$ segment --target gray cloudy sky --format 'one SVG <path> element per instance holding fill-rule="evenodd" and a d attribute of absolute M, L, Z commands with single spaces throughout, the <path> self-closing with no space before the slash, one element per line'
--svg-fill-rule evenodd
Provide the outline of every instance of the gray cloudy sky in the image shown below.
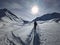
<path fill-rule="evenodd" d="M 19 16 L 25 19 L 30 20 L 34 19 L 36 16 L 38 16 L 42 15 L 46 13 L 56 12 L 60 12 L 60 0 L 0 0 L 0 8 L 7 8 L 8 9 L 18 16 Z M 38 5 L 39 9 L 39 14 L 38 15 L 34 16 L 35 15 L 31 14 L 31 9 L 33 5 Z"/>

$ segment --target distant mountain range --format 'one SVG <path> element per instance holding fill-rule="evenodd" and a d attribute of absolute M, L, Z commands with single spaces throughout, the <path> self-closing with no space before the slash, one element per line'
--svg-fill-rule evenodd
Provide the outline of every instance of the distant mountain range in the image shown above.
<path fill-rule="evenodd" d="M 11 20 L 14 21 L 12 20 L 16 21 L 20 19 L 22 20 L 24 24 L 29 23 L 29 21 L 24 20 L 21 18 L 19 18 L 14 14 L 10 11 L 8 9 L 4 8 L 5 9 L 0 9 L 0 19 L 1 21 L 3 17 L 7 17 Z M 60 21 L 60 13 L 54 12 L 55 13 L 47 14 L 46 14 L 42 16 L 38 17 L 33 20 L 32 21 L 32 22 L 37 21 L 45 21 L 53 19 L 53 21 L 58 22 Z"/>
<path fill-rule="evenodd" d="M 46 14 L 42 16 L 36 18 L 32 21 L 45 21 L 49 20 L 54 19 L 53 21 L 58 22 L 60 21 L 60 13 L 59 13 L 53 12 L 55 13 L 47 14 Z"/>

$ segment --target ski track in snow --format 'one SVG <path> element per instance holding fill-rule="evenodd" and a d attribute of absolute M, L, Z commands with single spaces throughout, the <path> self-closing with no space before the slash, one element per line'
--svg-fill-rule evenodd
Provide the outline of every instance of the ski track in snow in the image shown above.
<path fill-rule="evenodd" d="M 37 31 L 38 30 L 38 28 L 41 29 L 39 30 L 40 33 L 39 33 L 41 36 L 40 36 L 40 39 L 41 39 L 41 45 L 60 45 L 60 24 L 59 23 L 51 22 L 50 24 L 49 22 L 45 22 L 46 23 L 40 24 L 38 23 Z M 27 24 L 23 26 L 17 26 L 15 25 L 15 27 L 12 24 L 11 26 L 7 26 L 2 29 L 0 29 L 0 35 L 5 34 L 6 32 L 8 32 L 7 34 L 8 34 L 8 37 L 9 39 L 12 39 L 12 37 L 11 37 L 11 33 L 9 33 L 10 31 L 13 31 L 14 35 L 17 37 L 20 37 L 25 42 L 26 39 L 27 37 L 30 33 L 32 31 L 33 28 L 33 23 L 30 24 Z M 4 40 L 6 38 L 6 36 L 3 36 L 1 37 L 2 38 L 2 40 Z M 3 44 L 4 45 L 3 43 L 4 43 L 4 41 L 1 41 L 1 39 L 0 40 L 1 42 L 0 41 L 1 45 Z M 22 45 L 21 44 L 16 42 L 16 45 Z M 5 29 L 6 31 L 4 31 Z M 1 31 L 3 31 L 1 32 Z M 3 38 L 2 37 L 3 37 Z M 5 38 L 4 37 L 5 37 Z M 14 41 L 14 40 L 13 40 Z M 2 43 L 3 42 L 3 43 Z M 31 45 L 32 45 L 32 44 Z"/>

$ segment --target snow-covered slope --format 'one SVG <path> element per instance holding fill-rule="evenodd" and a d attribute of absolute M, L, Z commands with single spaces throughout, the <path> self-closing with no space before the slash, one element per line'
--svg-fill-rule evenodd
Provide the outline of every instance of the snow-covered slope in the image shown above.
<path fill-rule="evenodd" d="M 0 9 L 0 20 L 4 20 L 5 18 L 5 21 L 7 17 L 8 19 L 6 20 L 10 21 L 10 20 L 14 21 L 12 20 L 17 21 L 17 19 L 20 19 L 18 17 L 5 8 L 4 9 Z"/>
<path fill-rule="evenodd" d="M 60 24 L 55 22 L 50 22 L 52 23 L 47 22 L 46 23 L 40 24 L 38 22 L 37 29 L 36 28 L 37 32 L 39 35 L 40 40 L 39 40 L 41 45 L 60 45 Z M 33 45 L 34 36 L 33 29 L 34 31 L 33 27 L 34 27 L 33 23 L 29 24 L 27 24 L 23 26 L 23 27 L 16 30 L 17 31 L 12 31 L 6 34 L 8 35 L 5 37 L 7 39 L 5 41 L 7 42 L 3 42 L 8 45 L 10 44 L 11 45 Z M 29 44 L 27 40 L 27 39 L 30 40 L 31 40 Z M 31 32 L 32 32 L 32 33 L 31 34 Z M 30 36 L 29 37 L 29 35 L 30 35 Z M 37 38 L 37 40 L 38 40 L 38 39 Z M 37 43 L 37 45 L 38 45 L 38 44 Z"/>
<path fill-rule="evenodd" d="M 42 34 L 41 38 L 44 39 L 45 37 L 46 41 L 44 41 L 45 44 L 43 45 L 60 45 L 60 24 L 55 22 L 50 22 L 52 23 L 47 22 L 46 23 L 40 24 L 39 25 L 40 29 L 41 27 L 41 34 Z"/>
<path fill-rule="evenodd" d="M 3 44 L 6 45 L 4 44 L 11 45 L 20 45 L 24 42 L 21 42 L 22 39 L 25 43 L 25 41 L 27 37 L 27 34 L 28 36 L 31 31 L 33 27 L 33 25 L 31 24 L 27 24 L 21 27 L 22 28 L 17 28 L 17 29 L 7 33 L 6 36 L 4 36 L 1 38 L 0 39 L 2 39 L 2 41 L 0 41 L 2 45 Z M 21 40 L 20 38 L 21 36 Z M 29 30 L 28 31 L 28 29 L 29 29 Z M 4 43 L 4 41 L 5 41 L 5 42 Z"/>
<path fill-rule="evenodd" d="M 15 29 L 22 27 L 18 25 L 22 25 L 23 23 L 23 21 L 11 12 L 7 9 L 5 7 L 4 9 L 0 9 L 0 38 L 2 34 L 3 35 L 7 32 L 14 30 L 17 30 Z"/>
<path fill-rule="evenodd" d="M 34 29 L 35 31 L 34 26 L 34 21 L 32 23 L 29 23 L 22 26 L 18 25 L 20 26 L 15 26 L 17 27 L 3 36 L 1 37 L 0 38 L 0 44 L 3 45 L 37 45 L 35 44 L 40 45 L 60 45 L 60 23 L 58 23 L 55 22 L 58 20 L 58 22 L 60 21 L 60 17 L 58 18 L 59 17 L 53 18 L 50 17 L 48 21 L 47 19 L 42 21 L 40 20 L 37 21 L 38 20 L 34 20 L 36 21 L 38 22 L 37 23 L 36 32 L 38 33 L 34 33 Z M 55 14 L 55 13 L 54 12 L 54 14 Z M 53 15 L 53 17 L 54 17 L 54 16 Z M 47 20 L 47 21 L 46 22 L 46 20 Z M 13 26 L 13 25 L 12 24 L 12 26 Z M 7 27 L 7 29 L 8 29 L 8 28 Z M 9 27 L 9 29 L 10 29 L 10 28 Z M 36 41 L 38 42 L 35 42 Z"/>

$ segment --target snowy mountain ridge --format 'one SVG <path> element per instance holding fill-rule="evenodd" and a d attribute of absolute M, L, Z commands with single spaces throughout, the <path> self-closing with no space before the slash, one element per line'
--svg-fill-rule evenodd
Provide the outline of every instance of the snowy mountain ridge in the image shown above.
<path fill-rule="evenodd" d="M 7 19 L 8 20 L 8 19 L 12 21 L 14 20 L 14 21 L 17 21 L 17 19 L 20 19 L 18 17 L 9 11 L 9 10 L 7 10 L 5 7 L 4 9 L 0 9 L 0 20 L 4 20 L 4 19 L 9 18 Z M 3 18 L 5 18 L 3 19 Z"/>
<path fill-rule="evenodd" d="M 60 20 L 60 13 L 54 12 L 55 13 L 47 14 L 46 14 L 42 16 L 36 18 L 32 21 L 47 21 L 51 20 L 54 21 L 58 23 Z"/>

